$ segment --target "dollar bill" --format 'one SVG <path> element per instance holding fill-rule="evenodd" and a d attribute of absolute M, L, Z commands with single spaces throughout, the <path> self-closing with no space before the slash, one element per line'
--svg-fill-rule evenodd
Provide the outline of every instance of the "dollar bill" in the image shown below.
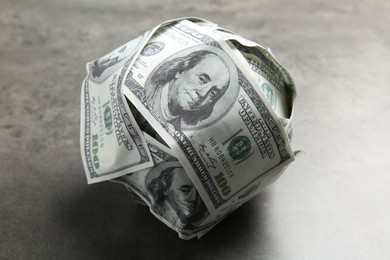
<path fill-rule="evenodd" d="M 125 95 L 168 145 L 176 156 L 198 191 L 212 216 L 222 215 L 240 205 L 254 195 L 289 164 L 294 158 L 288 139 L 282 125 L 266 97 L 251 73 L 249 66 L 245 66 L 239 61 L 229 45 L 220 37 L 191 21 L 183 20 L 161 26 L 149 40 L 132 66 L 125 71 L 122 91 Z M 259 72 L 259 77 L 263 76 L 263 82 L 269 81 Z M 285 80 L 284 84 L 293 84 Z"/>
<path fill-rule="evenodd" d="M 171 228 L 176 231 L 181 238 L 186 239 L 190 239 L 202 236 L 226 216 L 211 216 L 201 198 L 197 190 L 173 152 L 167 147 L 163 145 L 149 135 L 145 134 L 146 140 L 149 148 L 151 152 L 154 163 L 153 167 L 134 172 L 117 178 L 112 180 L 123 184 L 140 200 L 149 207 L 154 216 Z"/>
<path fill-rule="evenodd" d="M 81 98 L 81 117 L 80 148 L 86 175 L 88 183 L 94 183 L 114 178 L 124 174 L 144 168 L 153 166 L 150 153 L 146 146 L 144 138 L 130 111 L 120 88 L 123 80 L 123 68 L 127 65 L 131 64 L 136 53 L 147 39 L 148 32 L 143 35 L 123 45 L 104 56 L 87 64 L 88 75 L 83 83 Z"/>

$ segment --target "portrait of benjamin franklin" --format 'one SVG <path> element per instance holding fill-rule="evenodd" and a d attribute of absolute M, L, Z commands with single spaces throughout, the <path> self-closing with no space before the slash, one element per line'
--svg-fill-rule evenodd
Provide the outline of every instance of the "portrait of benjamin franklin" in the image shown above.
<path fill-rule="evenodd" d="M 230 109 L 237 97 L 239 88 L 237 77 L 237 70 L 233 61 L 225 52 L 215 47 L 202 45 L 188 48 L 173 55 L 161 63 L 154 71 L 148 79 L 145 88 L 147 105 L 152 114 L 157 115 L 162 121 L 171 125 L 177 130 L 181 130 L 183 128 L 191 130 L 208 126 L 213 124 L 225 115 Z"/>
<path fill-rule="evenodd" d="M 157 214 L 164 218 L 174 226 L 184 230 L 190 230 L 200 225 L 203 220 L 209 215 L 209 213 L 198 192 L 182 166 L 178 161 L 171 161 L 162 163 L 154 167 L 148 174 L 146 178 L 146 186 L 152 197 L 152 202 L 151 209 Z"/>
<path fill-rule="evenodd" d="M 98 59 L 94 61 L 89 64 L 90 78 L 95 82 L 100 83 L 107 79 L 111 75 L 116 71 L 123 66 L 127 59 L 134 55 L 143 39 L 143 36 L 139 36 L 139 37 L 119 47 L 113 51 Z"/>

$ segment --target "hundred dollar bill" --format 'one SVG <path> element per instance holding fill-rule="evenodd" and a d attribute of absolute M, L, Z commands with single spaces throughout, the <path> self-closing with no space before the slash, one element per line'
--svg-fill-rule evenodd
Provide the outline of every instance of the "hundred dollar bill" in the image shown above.
<path fill-rule="evenodd" d="M 153 167 L 134 172 L 117 178 L 112 180 L 123 184 L 149 207 L 152 214 L 168 226 L 177 232 L 182 239 L 189 239 L 202 236 L 226 216 L 211 216 L 201 198 L 197 190 L 173 152 L 167 147 L 161 144 L 149 135 L 145 134 L 146 139 L 153 158 L 154 163 Z"/>
<path fill-rule="evenodd" d="M 219 36 L 197 25 L 195 20 L 180 20 L 160 27 L 149 40 L 133 65 L 126 70 L 122 89 L 124 94 L 168 145 L 171 148 L 198 191 L 209 211 L 213 215 L 223 214 L 250 198 L 266 185 L 271 178 L 279 174 L 294 158 L 288 139 L 282 125 L 263 92 L 250 72 L 251 68 L 238 61 L 236 56 L 227 43 Z M 283 84 L 294 84 L 282 77 Z"/>
<path fill-rule="evenodd" d="M 104 56 L 87 64 L 88 75 L 83 83 L 81 97 L 81 117 L 80 148 L 86 175 L 88 183 L 94 183 L 117 177 L 124 174 L 144 168 L 149 167 L 153 165 L 149 151 L 146 146 L 145 140 L 130 111 L 121 90 L 123 78 L 122 72 L 124 65 L 132 63 L 132 59 L 145 41 L 147 40 L 148 32 L 143 35 L 123 45 Z"/>

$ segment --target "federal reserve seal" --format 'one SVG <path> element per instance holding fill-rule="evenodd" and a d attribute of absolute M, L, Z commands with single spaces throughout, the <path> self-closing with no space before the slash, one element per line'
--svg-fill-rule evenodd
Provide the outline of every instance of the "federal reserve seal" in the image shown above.
<path fill-rule="evenodd" d="M 237 136 L 233 138 L 233 139 L 230 143 L 227 149 L 230 156 L 233 160 L 240 160 L 246 157 L 250 153 L 252 146 L 251 148 L 251 143 L 248 137 L 244 136 Z"/>
<path fill-rule="evenodd" d="M 267 100 L 270 104 L 273 109 L 275 109 L 276 101 L 276 97 L 274 89 L 267 83 L 263 83 L 261 86 L 262 91 L 264 94 Z"/>
<path fill-rule="evenodd" d="M 146 45 L 145 46 L 141 53 L 141 55 L 146 56 L 151 56 L 157 54 L 164 49 L 165 45 L 165 43 L 160 41 L 155 41 L 157 42 L 151 42 Z"/>

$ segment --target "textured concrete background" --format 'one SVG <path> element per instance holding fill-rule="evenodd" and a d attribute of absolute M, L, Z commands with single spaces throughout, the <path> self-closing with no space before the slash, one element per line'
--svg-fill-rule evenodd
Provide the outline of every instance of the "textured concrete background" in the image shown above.
<path fill-rule="evenodd" d="M 390 129 L 390 64 L 389 1 L 372 0 L 320 1 L 255 0 L 243 1 L 224 0 L 187 2 L 176 0 L 161 1 L 45 0 L 1 0 L 0 6 L 0 259 L 289 259 L 390 259 L 390 211 L 389 137 Z M 108 182 L 90 185 L 86 184 L 79 151 L 79 114 L 80 86 L 85 74 L 85 63 L 102 55 L 165 20 L 183 16 L 199 16 L 217 23 L 265 46 L 270 46 L 279 60 L 289 68 L 297 84 L 298 94 L 295 110 L 293 148 L 306 150 L 306 155 L 298 158 L 277 182 L 233 214 L 200 240 L 184 241 L 150 214 L 146 208 L 136 205 L 122 186 Z"/>

